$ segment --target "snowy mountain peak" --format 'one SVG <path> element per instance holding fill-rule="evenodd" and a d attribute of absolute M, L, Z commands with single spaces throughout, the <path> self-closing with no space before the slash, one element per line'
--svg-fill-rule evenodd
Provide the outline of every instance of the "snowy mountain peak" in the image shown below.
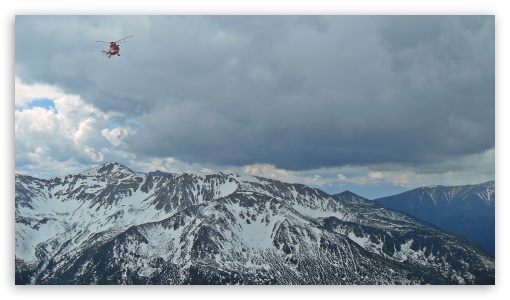
<path fill-rule="evenodd" d="M 484 183 L 480 184 L 480 186 L 485 187 L 485 188 L 494 190 L 495 186 L 495 182 L 494 180 L 492 181 L 488 181 Z"/>
<path fill-rule="evenodd" d="M 127 167 L 119 163 L 115 162 L 108 162 L 94 168 L 90 170 L 89 171 L 94 170 L 99 174 L 104 174 L 119 173 L 127 173 L 133 175 L 137 174 L 136 173 Z M 87 170 L 81 174 L 88 172 Z"/>
<path fill-rule="evenodd" d="M 382 207 L 350 192 L 334 196 L 308 186 L 259 177 L 217 173 L 203 176 L 188 173 L 178 174 L 159 172 L 142 173 L 133 171 L 121 164 L 110 162 L 81 173 L 47 180 L 16 176 L 16 284 L 494 284 L 494 259 L 464 240 L 408 216 Z"/>

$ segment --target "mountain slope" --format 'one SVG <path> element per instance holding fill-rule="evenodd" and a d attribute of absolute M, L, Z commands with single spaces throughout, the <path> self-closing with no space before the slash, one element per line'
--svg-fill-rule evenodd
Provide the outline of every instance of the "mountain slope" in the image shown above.
<path fill-rule="evenodd" d="M 16 174 L 16 284 L 494 284 L 494 260 L 469 242 L 416 219 L 354 196 L 350 200 L 332 197 L 322 191 L 298 184 L 293 184 L 257 177 L 223 174 L 200 176 L 193 174 L 171 174 L 160 172 L 140 173 L 115 163 L 108 163 L 85 172 L 46 180 Z"/>
<path fill-rule="evenodd" d="M 490 181 L 485 183 L 474 185 L 455 186 L 451 187 L 443 186 L 436 186 L 419 188 L 393 196 L 376 199 L 375 201 L 386 207 L 404 212 L 408 214 L 431 223 L 445 230 L 467 237 L 475 242 L 487 251 L 494 255 L 495 251 L 495 181 Z"/>

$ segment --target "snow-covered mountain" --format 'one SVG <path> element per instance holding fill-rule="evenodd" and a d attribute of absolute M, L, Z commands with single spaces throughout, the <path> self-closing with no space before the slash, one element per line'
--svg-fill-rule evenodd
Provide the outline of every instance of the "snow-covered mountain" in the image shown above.
<path fill-rule="evenodd" d="M 16 234 L 16 284 L 495 284 L 494 259 L 469 241 L 448 233 L 412 217 L 383 207 L 353 194 L 332 196 L 310 187 L 257 177 L 221 173 L 212 175 L 172 174 L 162 172 L 140 173 L 116 163 L 108 163 L 84 172 L 46 180 L 17 174 L 15 182 Z"/>
<path fill-rule="evenodd" d="M 376 199 L 375 201 L 386 207 L 404 212 L 413 216 L 431 223 L 445 230 L 467 237 L 475 242 L 491 254 L 495 255 L 495 181 L 491 181 L 475 185 L 451 186 L 434 186 L 417 188 L 397 195 Z"/>

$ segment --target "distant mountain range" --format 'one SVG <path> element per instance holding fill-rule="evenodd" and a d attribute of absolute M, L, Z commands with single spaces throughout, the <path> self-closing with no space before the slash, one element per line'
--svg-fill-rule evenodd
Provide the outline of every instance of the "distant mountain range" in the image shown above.
<path fill-rule="evenodd" d="M 443 229 L 466 237 L 474 241 L 484 249 L 493 255 L 495 254 L 495 181 L 490 181 L 480 184 L 474 185 L 452 186 L 434 186 L 417 188 L 397 195 L 375 199 L 376 202 L 386 207 L 407 213 L 408 214 L 431 223 Z"/>
<path fill-rule="evenodd" d="M 307 284 L 495 284 L 495 259 L 470 241 L 406 214 L 384 207 L 377 203 L 347 192 L 333 196 L 301 184 L 292 184 L 260 177 L 218 173 L 209 175 L 173 174 L 158 171 L 147 173 L 137 172 L 117 163 L 107 163 L 81 173 L 48 179 L 41 179 L 19 174 L 15 175 L 15 284 Z"/>

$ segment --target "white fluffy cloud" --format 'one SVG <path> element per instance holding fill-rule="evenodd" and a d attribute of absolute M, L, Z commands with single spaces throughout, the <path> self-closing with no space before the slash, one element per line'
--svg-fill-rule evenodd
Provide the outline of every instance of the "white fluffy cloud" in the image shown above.
<path fill-rule="evenodd" d="M 107 130 L 112 116 L 102 112 L 91 105 L 86 103 L 77 95 L 70 95 L 62 93 L 58 88 L 47 85 L 26 85 L 16 77 L 15 84 L 16 95 L 15 100 L 16 108 L 15 117 L 16 166 L 19 171 L 36 169 L 44 175 L 58 175 L 59 169 L 54 166 L 68 166 L 87 167 L 91 164 L 101 163 L 108 157 L 112 157 L 111 145 L 118 146 L 126 135 L 130 132 L 130 128 L 116 128 Z M 54 103 L 50 106 L 43 107 L 36 104 L 38 99 L 46 99 L 46 103 Z"/>
<path fill-rule="evenodd" d="M 137 131 L 128 127 L 124 128 L 116 127 L 117 128 L 110 129 L 106 128 L 101 131 L 101 135 L 107 139 L 110 143 L 112 146 L 116 147 L 122 144 L 123 139 L 127 137 L 128 135 L 133 134 Z"/>
<path fill-rule="evenodd" d="M 27 85 L 23 84 L 19 78 L 15 76 L 15 103 L 16 107 L 24 108 L 28 106 L 28 103 L 34 100 L 39 99 L 46 97 L 52 99 L 56 99 L 62 97 L 64 94 L 60 89 L 50 85 L 46 84 L 39 84 Z"/>

